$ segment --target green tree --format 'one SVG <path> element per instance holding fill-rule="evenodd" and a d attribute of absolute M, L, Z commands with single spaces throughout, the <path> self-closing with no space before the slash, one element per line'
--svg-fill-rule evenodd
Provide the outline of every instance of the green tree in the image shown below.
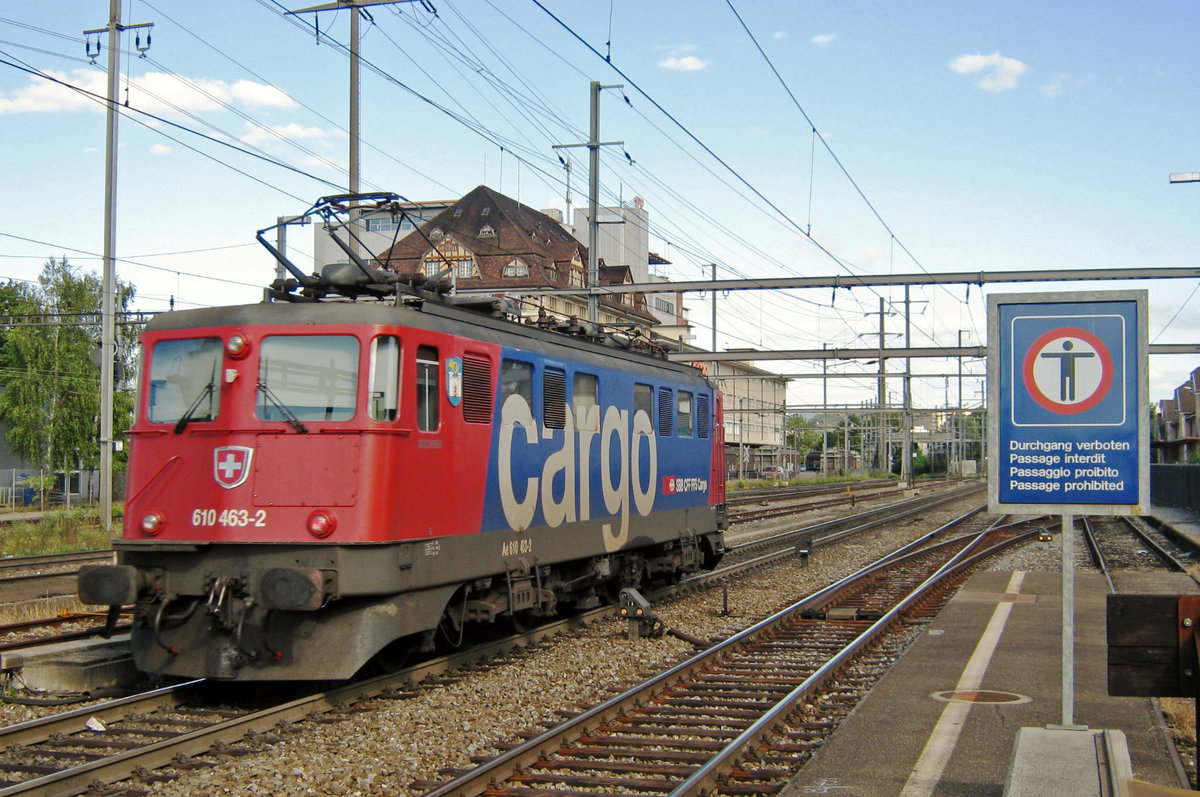
<path fill-rule="evenodd" d="M 794 451 L 802 455 L 811 450 L 819 450 L 823 441 L 822 434 L 818 427 L 817 422 L 799 415 L 792 415 L 787 418 L 787 446 L 789 450 Z"/>
<path fill-rule="evenodd" d="M 8 441 L 13 451 L 50 471 L 66 467 L 95 467 L 100 459 L 98 438 L 100 397 L 98 354 L 100 338 L 101 279 L 94 274 L 80 271 L 65 259 L 51 258 L 44 266 L 36 286 L 11 282 L 0 289 L 0 303 L 7 314 L 27 317 L 5 330 L 0 351 L 0 419 L 9 425 Z M 128 374 L 133 350 L 132 331 L 122 331 L 118 339 L 116 371 Z M 128 427 L 132 402 L 128 395 L 117 394 L 114 428 L 120 430 Z M 116 311 L 126 311 L 134 295 L 133 287 L 120 283 L 117 290 Z"/>

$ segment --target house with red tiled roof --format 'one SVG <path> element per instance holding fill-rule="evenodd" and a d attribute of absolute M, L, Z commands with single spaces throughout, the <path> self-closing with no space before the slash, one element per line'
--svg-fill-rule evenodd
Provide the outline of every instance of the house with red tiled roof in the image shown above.
<path fill-rule="evenodd" d="M 541 289 L 585 288 L 587 280 L 588 247 L 554 218 L 482 185 L 447 205 L 377 256 L 379 266 L 401 273 L 452 280 L 457 291 L 478 291 L 519 299 L 524 317 L 537 320 L 542 311 L 561 319 L 587 319 L 587 301 L 585 295 L 537 295 Z M 718 363 L 711 372 L 726 396 L 726 439 L 728 472 L 737 475 L 756 472 L 768 464 L 782 464 L 784 453 L 784 409 L 786 401 L 786 381 L 766 371 L 739 363 Z M 601 285 L 643 284 L 653 280 L 649 274 L 650 263 L 669 264 L 665 259 L 647 252 L 648 216 L 640 204 L 634 208 L 605 209 L 609 244 L 599 249 L 612 255 L 613 266 L 601 259 L 599 279 Z M 650 308 L 645 293 L 602 295 L 599 304 L 600 324 L 641 324 L 669 334 L 655 339 L 671 348 L 683 346 L 679 339 L 689 332 L 680 294 L 670 291 L 668 282 L 663 283 L 665 290 L 651 296 L 664 307 Z M 622 237 L 612 232 L 624 224 Z"/>
<path fill-rule="evenodd" d="M 379 266 L 402 273 L 422 273 L 429 277 L 449 278 L 458 290 L 492 290 L 521 300 L 522 314 L 533 319 L 541 311 L 564 318 L 587 318 L 586 298 L 579 296 L 522 296 L 522 289 L 581 288 L 586 287 L 587 247 L 572 236 L 557 220 L 485 186 L 477 187 L 377 256 Z M 600 319 L 601 324 L 632 323 L 652 325 L 658 322 L 646 308 L 644 294 L 621 294 L 600 298 Z M 628 266 L 600 267 L 600 284 L 630 284 L 634 281 Z"/>

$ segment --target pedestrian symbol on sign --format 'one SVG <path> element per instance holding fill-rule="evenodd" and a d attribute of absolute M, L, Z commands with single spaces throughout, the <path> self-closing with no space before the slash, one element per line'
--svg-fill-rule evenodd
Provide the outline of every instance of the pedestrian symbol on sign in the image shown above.
<path fill-rule="evenodd" d="M 1105 398 L 1113 382 L 1113 361 L 1109 350 L 1099 338 L 1090 332 L 1076 327 L 1059 327 L 1046 332 L 1036 339 L 1030 347 L 1024 359 L 1024 382 L 1030 396 L 1042 407 L 1055 413 L 1073 415 L 1093 408 Z"/>
<path fill-rule="evenodd" d="M 1044 351 L 1039 354 L 1040 358 L 1056 359 L 1059 363 L 1059 379 L 1060 383 L 1059 398 L 1061 402 L 1074 402 L 1076 398 L 1076 385 L 1078 380 L 1076 374 L 1076 359 L 1096 357 L 1094 352 L 1073 352 L 1074 343 L 1071 339 L 1062 340 L 1062 352 Z"/>

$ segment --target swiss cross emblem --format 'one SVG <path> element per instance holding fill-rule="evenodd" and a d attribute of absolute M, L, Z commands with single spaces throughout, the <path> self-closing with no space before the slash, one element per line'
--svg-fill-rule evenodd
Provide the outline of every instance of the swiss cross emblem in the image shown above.
<path fill-rule="evenodd" d="M 240 486 L 248 478 L 253 452 L 252 448 L 238 446 L 225 446 L 214 449 L 214 477 L 217 484 L 226 489 L 230 489 Z"/>

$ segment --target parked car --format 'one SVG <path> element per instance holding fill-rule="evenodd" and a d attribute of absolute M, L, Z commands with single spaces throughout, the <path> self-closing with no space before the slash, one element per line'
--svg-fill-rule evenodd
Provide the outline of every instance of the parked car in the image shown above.
<path fill-rule="evenodd" d="M 786 478 L 786 476 L 783 468 L 779 466 L 765 466 L 762 471 L 762 478 L 773 480 L 782 480 Z"/>

